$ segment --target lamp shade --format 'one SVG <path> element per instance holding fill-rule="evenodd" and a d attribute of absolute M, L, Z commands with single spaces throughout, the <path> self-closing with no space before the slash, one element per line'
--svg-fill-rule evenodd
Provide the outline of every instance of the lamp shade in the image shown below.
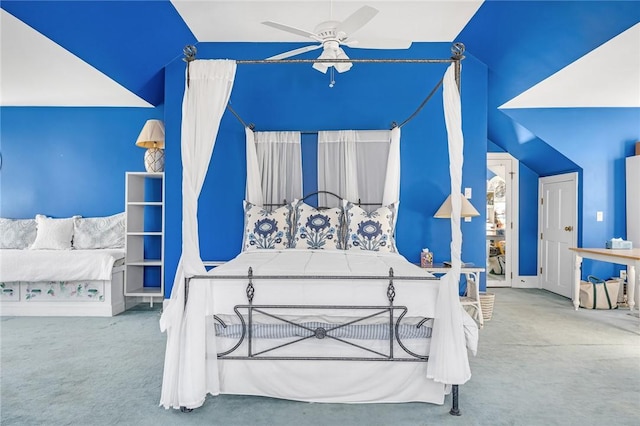
<path fill-rule="evenodd" d="M 162 120 L 152 119 L 151 120 L 147 120 L 136 141 L 136 146 L 144 148 L 147 148 L 144 159 L 145 169 L 149 172 L 164 172 L 165 157 L 164 153 L 165 139 L 165 129 Z"/>
<path fill-rule="evenodd" d="M 460 193 L 461 203 L 461 217 L 475 217 L 480 215 L 480 214 L 469 201 L 469 200 Z M 451 193 L 442 204 L 438 210 L 434 215 L 435 218 L 450 218 L 452 210 Z"/>
<path fill-rule="evenodd" d="M 162 120 L 152 119 L 146 122 L 136 141 L 136 146 L 144 148 L 153 148 L 164 149 L 165 137 L 165 129 Z"/>

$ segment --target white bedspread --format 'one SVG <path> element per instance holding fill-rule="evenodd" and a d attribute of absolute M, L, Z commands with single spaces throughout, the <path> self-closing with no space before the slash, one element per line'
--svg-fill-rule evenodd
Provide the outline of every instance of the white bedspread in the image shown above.
<path fill-rule="evenodd" d="M 169 339 L 179 339 L 178 344 L 167 343 L 168 356 L 165 360 L 162 404 L 165 408 L 178 407 L 196 408 L 202 405 L 207 394 L 217 395 L 221 392 L 257 394 L 306 400 L 327 401 L 317 395 L 306 394 L 300 389 L 286 388 L 286 383 L 267 374 L 266 379 L 284 388 L 277 393 L 270 389 L 249 389 L 240 383 L 250 383 L 253 378 L 236 379 L 237 387 L 228 386 L 232 379 L 226 366 L 220 370 L 221 361 L 216 359 L 217 337 L 207 331 L 206 318 L 212 319 L 211 314 L 232 314 L 234 305 L 248 305 L 246 293 L 247 279 L 229 279 L 224 276 L 246 276 L 248 267 L 253 268 L 254 305 L 357 305 L 388 306 L 387 292 L 389 268 L 393 268 L 395 277 L 417 276 L 427 278 L 429 274 L 400 255 L 369 252 L 290 250 L 249 251 L 210 271 L 207 277 L 191 281 L 188 290 L 188 297 L 179 328 Z M 394 282 L 396 296 L 394 306 L 407 306 L 410 316 L 439 317 L 437 302 L 446 282 L 439 280 L 404 280 L 397 278 Z M 330 400 L 334 402 L 399 401 L 423 400 L 441 403 L 444 386 L 427 377 L 424 366 L 405 373 L 403 381 L 410 380 L 411 375 L 418 374 L 417 381 L 432 383 L 433 391 L 441 394 L 414 398 L 415 392 L 392 399 L 384 395 L 350 395 Z M 259 279 L 260 275 L 294 275 L 339 276 L 348 275 L 385 277 L 372 280 L 307 280 L 303 278 L 284 281 Z M 440 343 L 432 338 L 429 357 L 437 345 L 446 345 L 441 350 L 445 355 L 453 351 L 451 341 L 460 338 L 460 344 L 455 350 L 461 349 L 466 357 L 464 324 L 461 319 L 457 337 L 442 333 Z M 455 296 L 449 309 L 462 317 L 464 312 Z M 270 361 L 264 360 L 251 365 L 238 361 L 249 368 L 268 367 Z M 475 350 L 477 335 L 471 338 L 470 350 Z M 286 363 L 305 368 L 312 364 Z M 181 299 L 174 287 L 172 298 Z M 416 392 L 424 392 L 426 388 L 418 386 Z M 233 361 L 227 364 L 232 367 L 240 364 Z M 287 312 L 298 316 L 302 312 Z"/>
<path fill-rule="evenodd" d="M 255 277 L 253 283 L 255 291 L 253 301 L 254 305 L 351 305 L 388 306 L 387 292 L 389 271 L 393 267 L 395 294 L 394 306 L 407 306 L 409 316 L 425 316 L 432 317 L 440 282 L 429 278 L 433 276 L 396 253 L 335 250 L 258 250 L 244 252 L 229 262 L 211 270 L 208 274 L 214 277 L 222 275 L 246 277 L 250 266 Z M 233 314 L 233 306 L 247 304 L 246 288 L 248 280 L 244 278 L 235 280 L 227 279 L 218 279 L 211 281 L 213 306 L 209 307 L 208 312 L 218 314 Z M 304 279 L 309 276 L 339 276 L 343 277 L 358 276 L 386 277 L 381 279 L 342 279 L 338 280 Z M 301 278 L 276 280 L 262 280 L 259 276 L 297 276 Z M 191 281 L 190 286 L 206 285 L 207 281 Z M 424 277 L 424 280 L 402 280 L 401 277 Z M 292 314 L 297 312 L 287 311 Z"/>
<path fill-rule="evenodd" d="M 33 282 L 46 281 L 107 280 L 111 279 L 114 262 L 124 257 L 124 249 L 67 250 L 0 250 L 0 282 L 29 281 Z"/>
<path fill-rule="evenodd" d="M 413 317 L 434 317 L 438 290 L 443 283 L 439 280 L 403 280 L 402 277 L 421 277 L 430 278 L 434 276 L 397 253 L 385 253 L 369 251 L 322 250 L 289 250 L 256 250 L 244 252 L 232 260 L 210 271 L 210 276 L 247 276 L 248 268 L 252 267 L 254 292 L 253 305 L 291 305 L 388 306 L 387 290 L 389 279 L 373 280 L 307 280 L 307 276 L 377 276 L 388 277 L 389 269 L 393 267 L 395 295 L 394 305 L 407 307 L 407 319 Z M 218 279 L 211 281 L 192 281 L 191 286 L 212 283 L 213 305 L 211 313 L 234 320 L 233 306 L 248 304 L 246 289 L 248 280 L 243 278 L 238 280 Z M 298 323 L 301 319 L 290 315 L 298 315 L 318 321 L 330 321 L 332 316 L 349 316 L 348 311 L 342 310 L 307 311 L 289 309 L 279 313 Z M 475 321 L 461 308 L 467 348 L 474 354 L 477 350 L 478 330 Z M 260 276 L 279 276 L 284 274 L 301 278 L 282 280 L 260 280 Z M 362 316 L 364 312 L 353 309 L 353 316 Z M 369 321 L 381 320 L 387 321 L 386 317 L 375 317 Z M 260 321 L 258 316 L 253 321 Z"/>

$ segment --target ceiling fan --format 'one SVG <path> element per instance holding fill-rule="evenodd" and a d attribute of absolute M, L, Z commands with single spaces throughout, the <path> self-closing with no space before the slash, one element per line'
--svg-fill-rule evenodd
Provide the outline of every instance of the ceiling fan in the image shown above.
<path fill-rule="evenodd" d="M 284 31 L 312 39 L 319 43 L 291 50 L 268 58 L 270 60 L 280 60 L 301 54 L 310 51 L 322 48 L 323 52 L 317 59 L 349 59 L 341 46 L 346 46 L 352 48 L 383 49 L 408 49 L 411 45 L 411 41 L 392 39 L 353 39 L 352 35 L 370 21 L 379 11 L 371 6 L 363 6 L 342 21 L 329 20 L 321 23 L 311 32 L 280 23 L 269 21 L 262 22 L 262 24 Z M 324 73 L 332 66 L 340 73 L 347 71 L 353 66 L 351 62 L 315 62 L 313 68 Z"/>

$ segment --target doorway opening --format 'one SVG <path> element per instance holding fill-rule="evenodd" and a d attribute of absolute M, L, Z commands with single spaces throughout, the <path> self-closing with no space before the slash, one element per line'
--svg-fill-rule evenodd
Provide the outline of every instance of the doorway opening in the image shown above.
<path fill-rule="evenodd" d="M 487 153 L 486 234 L 486 273 L 487 287 L 511 287 L 514 278 L 517 274 L 517 261 L 518 197 L 518 181 L 517 177 L 518 161 L 508 153 Z"/>

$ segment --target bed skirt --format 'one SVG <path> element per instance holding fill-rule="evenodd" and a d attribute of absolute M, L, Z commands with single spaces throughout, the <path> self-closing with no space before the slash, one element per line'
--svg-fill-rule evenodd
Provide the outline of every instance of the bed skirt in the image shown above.
<path fill-rule="evenodd" d="M 226 394 L 253 395 L 300 401 L 324 403 L 385 403 L 424 402 L 443 405 L 445 396 L 445 385 L 426 378 L 426 363 L 422 362 L 346 361 L 307 361 L 237 360 L 220 360 L 219 364 L 220 392 Z"/>
<path fill-rule="evenodd" d="M 216 354 L 234 346 L 239 339 L 218 336 L 214 347 L 213 339 L 207 338 L 207 371 L 215 371 L 213 363 L 218 362 L 218 375 L 221 393 L 262 396 L 301 401 L 324 403 L 384 403 L 421 402 L 444 404 L 445 386 L 426 378 L 427 362 L 407 354 L 396 341 L 390 349 L 389 340 L 367 339 L 343 339 L 381 353 L 388 353 L 392 349 L 396 361 L 387 361 L 381 357 L 377 360 L 323 360 L 307 359 L 285 360 L 261 359 L 259 355 L 251 359 L 219 359 Z M 351 358 L 372 357 L 372 353 L 341 341 L 327 338 L 314 338 L 298 341 L 298 337 L 252 339 L 251 353 L 279 357 L 306 357 L 323 356 Z M 407 338 L 402 342 L 408 349 L 418 354 L 429 354 L 430 338 Z M 248 354 L 247 339 L 231 355 L 243 356 Z M 207 337 L 216 331 L 214 321 L 207 319 Z M 292 340 L 297 342 L 287 346 Z"/>

